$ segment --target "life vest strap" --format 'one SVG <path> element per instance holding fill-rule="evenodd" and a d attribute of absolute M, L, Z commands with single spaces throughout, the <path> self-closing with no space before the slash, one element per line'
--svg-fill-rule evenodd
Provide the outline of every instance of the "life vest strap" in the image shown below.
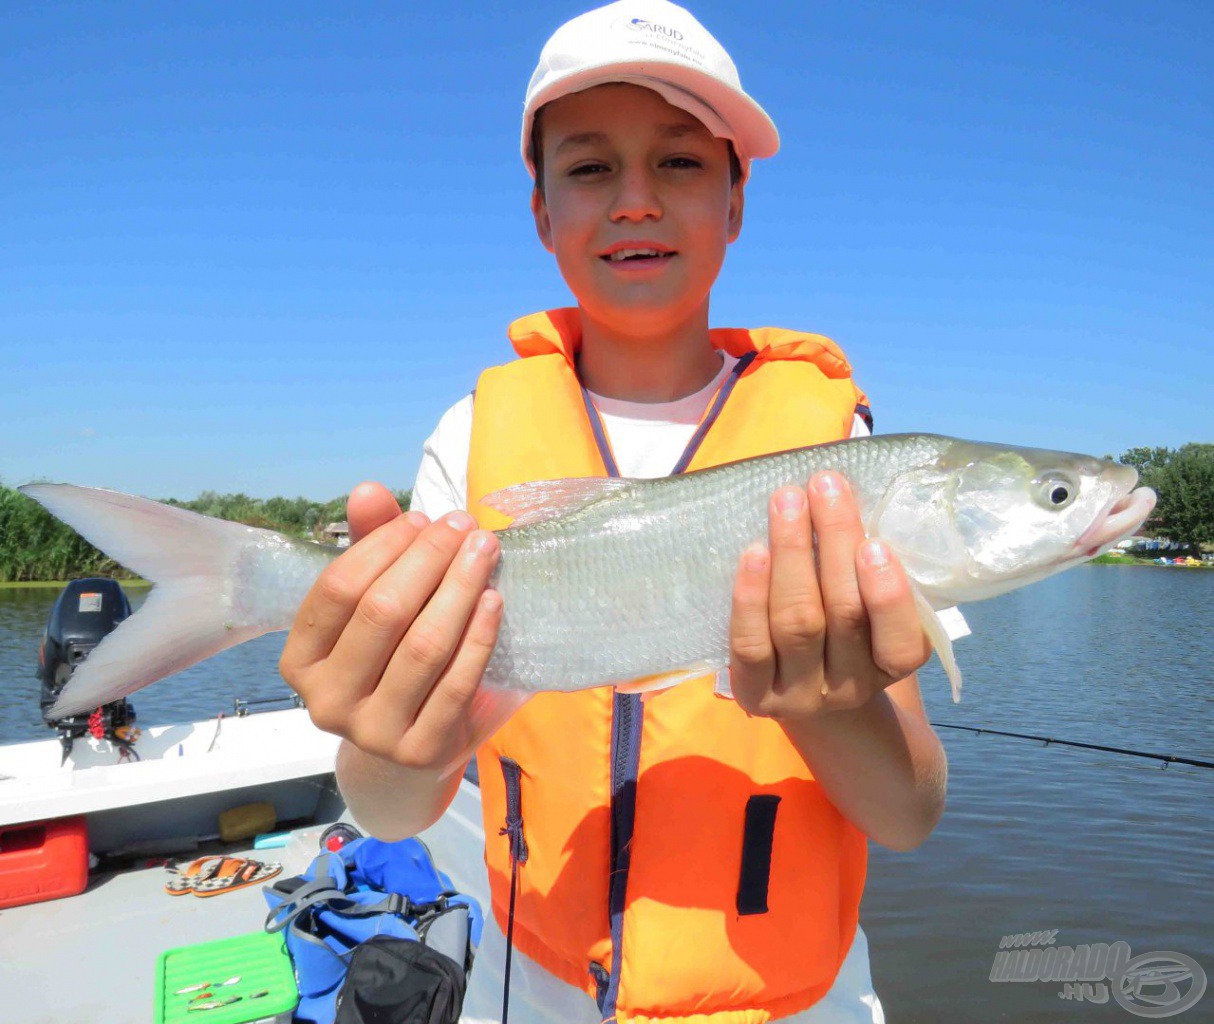
<path fill-rule="evenodd" d="M 757 356 L 757 352 L 752 351 L 744 354 L 737 362 L 719 389 L 714 401 L 694 433 L 677 464 L 672 470 L 670 475 L 677 475 L 685 472 L 698 451 L 704 438 L 719 416 L 721 411 L 741 376 Z"/>
<path fill-rule="evenodd" d="M 508 836 L 510 845 L 510 856 L 513 862 L 523 863 L 527 861 L 529 853 L 524 833 L 521 805 L 521 767 L 516 761 L 504 756 L 500 758 L 506 789 L 506 810 L 505 825 L 499 831 L 499 835 Z"/>
<path fill-rule="evenodd" d="M 746 806 L 741 863 L 736 903 L 737 913 L 742 916 L 768 913 L 767 904 L 775 823 L 780 796 L 772 794 L 750 796 Z"/>

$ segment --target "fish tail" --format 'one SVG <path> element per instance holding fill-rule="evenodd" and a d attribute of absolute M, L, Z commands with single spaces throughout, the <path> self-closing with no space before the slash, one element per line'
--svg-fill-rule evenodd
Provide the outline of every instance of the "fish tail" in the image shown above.
<path fill-rule="evenodd" d="M 157 584 L 141 608 L 106 636 L 74 673 L 48 714 L 55 719 L 82 713 L 125 696 L 222 651 L 284 625 L 250 622 L 248 613 L 237 614 L 233 609 L 243 606 L 236 570 L 241 552 L 269 533 L 120 492 L 62 484 L 31 484 L 18 488 L 115 560 Z"/>

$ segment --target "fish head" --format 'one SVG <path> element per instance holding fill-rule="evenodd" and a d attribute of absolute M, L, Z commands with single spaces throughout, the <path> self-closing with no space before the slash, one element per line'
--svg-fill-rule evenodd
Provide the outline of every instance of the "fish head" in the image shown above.
<path fill-rule="evenodd" d="M 1148 488 L 1136 488 L 1138 473 L 1133 467 L 1079 454 L 958 441 L 947 446 L 933 462 L 894 478 L 869 529 L 892 545 L 909 573 L 935 603 L 971 601 L 995 596 L 1081 563 L 1137 531 L 1155 506 L 1155 493 Z"/>

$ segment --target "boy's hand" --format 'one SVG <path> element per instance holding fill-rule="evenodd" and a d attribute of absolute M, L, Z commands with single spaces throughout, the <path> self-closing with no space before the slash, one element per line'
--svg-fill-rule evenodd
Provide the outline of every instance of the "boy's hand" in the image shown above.
<path fill-rule="evenodd" d="M 478 529 L 469 514 L 457 511 L 432 524 L 419 511 L 402 514 L 388 490 L 377 484 L 363 484 L 351 493 L 348 509 L 353 545 L 323 572 L 302 603 L 279 664 L 284 679 L 303 697 L 316 726 L 344 737 L 365 752 L 411 768 L 446 769 L 469 744 L 468 712 L 498 634 L 501 596 L 485 588 L 500 551 L 495 535 Z"/>
<path fill-rule="evenodd" d="M 931 656 L 931 646 L 922 630 L 908 580 L 893 553 L 880 541 L 866 541 L 851 489 L 839 472 L 816 473 L 806 491 L 791 486 L 774 493 L 769 508 L 770 550 L 756 543 L 743 554 L 735 582 L 731 628 L 731 679 L 733 695 L 748 713 L 792 722 L 864 705 L 877 693 L 918 670 Z M 815 533 L 819 548 L 816 563 L 812 540 Z"/>

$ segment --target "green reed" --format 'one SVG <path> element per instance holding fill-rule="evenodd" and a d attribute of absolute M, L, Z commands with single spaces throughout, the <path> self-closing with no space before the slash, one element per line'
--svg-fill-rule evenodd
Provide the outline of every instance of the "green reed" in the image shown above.
<path fill-rule="evenodd" d="M 13 489 L 0 485 L 0 582 L 67 579 L 84 576 L 129 577 L 133 575 L 98 550 L 32 500 Z"/>
<path fill-rule="evenodd" d="M 131 579 L 135 575 L 102 553 L 32 500 L 14 489 L 0 484 L 0 582 L 63 580 L 91 576 Z M 243 494 L 220 494 L 208 491 L 191 501 L 168 500 L 172 504 L 215 517 L 302 537 L 317 537 L 325 525 L 345 517 L 345 497 L 322 502 L 301 498 L 253 498 Z M 396 493 L 403 508 L 408 509 L 408 492 Z"/>

